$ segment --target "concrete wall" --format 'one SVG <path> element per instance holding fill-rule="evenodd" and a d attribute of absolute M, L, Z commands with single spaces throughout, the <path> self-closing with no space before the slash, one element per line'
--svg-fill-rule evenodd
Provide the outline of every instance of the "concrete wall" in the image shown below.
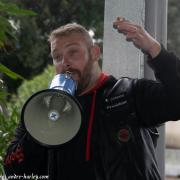
<path fill-rule="evenodd" d="M 104 71 L 105 71 L 112 74 L 116 77 L 126 76 L 135 77 L 143 77 L 144 75 L 144 66 L 143 62 L 144 56 L 141 52 L 132 45 L 132 43 L 127 43 L 123 35 L 121 35 L 114 30 L 112 26 L 113 22 L 116 18 L 118 16 L 122 16 L 139 24 L 143 26 L 144 26 L 145 12 L 145 5 L 144 0 L 136 0 L 136 4 L 133 0 L 108 0 L 104 2 L 106 3 L 105 4 L 104 37 L 103 58 L 103 67 Z"/>

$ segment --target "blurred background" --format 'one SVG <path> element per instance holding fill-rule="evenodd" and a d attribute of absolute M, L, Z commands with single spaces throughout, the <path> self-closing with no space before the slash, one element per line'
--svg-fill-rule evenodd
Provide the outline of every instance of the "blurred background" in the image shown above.
<path fill-rule="evenodd" d="M 47 41 L 49 33 L 55 28 L 61 25 L 71 22 L 77 22 L 85 26 L 91 33 L 94 39 L 100 46 L 102 51 L 104 19 L 104 0 L 80 0 L 76 1 L 72 0 L 13 0 L 0 0 L 0 174 L 2 174 L 2 162 L 4 154 L 8 144 L 12 139 L 15 128 L 19 120 L 21 109 L 27 98 L 37 91 L 47 88 L 49 83 L 54 75 L 50 53 L 49 45 Z M 166 155 L 165 159 L 166 163 L 165 167 L 166 177 L 167 180 L 180 179 L 180 122 L 170 122 L 166 124 Z M 168 0 L 168 42 L 167 46 L 168 50 L 175 52 L 180 58 L 180 12 L 179 14 L 180 5 L 179 0 Z"/>

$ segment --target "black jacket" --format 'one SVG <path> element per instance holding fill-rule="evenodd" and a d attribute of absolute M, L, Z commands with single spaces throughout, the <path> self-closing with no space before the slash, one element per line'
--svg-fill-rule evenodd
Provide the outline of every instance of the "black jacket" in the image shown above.
<path fill-rule="evenodd" d="M 30 137 L 21 123 L 16 131 L 15 138 L 8 148 L 4 163 L 4 167 L 7 177 L 14 174 L 19 175 L 23 178 L 23 176 L 31 175 L 49 175 L 49 179 L 58 180 L 86 179 L 87 180 L 160 180 L 161 178 L 159 174 L 155 154 L 155 149 L 158 133 L 155 127 L 167 121 L 180 119 L 180 62 L 177 57 L 163 49 L 155 59 L 149 59 L 150 66 L 154 69 L 156 77 L 160 81 L 154 81 L 142 79 L 138 79 L 122 78 L 117 81 L 114 77 L 110 76 L 98 87 L 92 91 L 80 97 L 76 97 L 83 109 L 84 116 L 81 129 L 75 138 L 68 143 L 58 148 L 52 149 L 48 149 L 39 145 Z"/>

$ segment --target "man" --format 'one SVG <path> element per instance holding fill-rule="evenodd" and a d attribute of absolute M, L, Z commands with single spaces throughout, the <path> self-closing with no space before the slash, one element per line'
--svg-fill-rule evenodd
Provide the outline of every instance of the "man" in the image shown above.
<path fill-rule="evenodd" d="M 32 140 L 21 123 L 16 132 L 15 139 L 8 148 L 4 163 L 4 167 L 6 175 L 21 175 L 25 174 L 44 175 L 49 175 L 49 179 L 61 180 L 70 180 L 74 179 L 93 180 L 160 180 L 155 154 L 155 149 L 158 133 L 154 127 L 170 120 L 178 120 L 180 113 L 179 109 L 180 105 L 180 77 L 178 73 L 180 70 L 180 63 L 177 57 L 167 51 L 141 27 L 122 18 L 118 17 L 112 25 L 119 32 L 124 34 L 127 40 L 132 42 L 135 46 L 139 48 L 149 56 L 148 62 L 154 71 L 159 82 L 142 79 L 138 79 L 122 78 L 118 81 L 112 76 L 107 75 L 101 71 L 98 62 L 100 54 L 100 50 L 98 46 L 94 44 L 86 29 L 80 25 L 76 24 L 68 24 L 57 29 L 52 32 L 49 39 L 54 66 L 57 74 L 64 73 L 70 71 L 74 80 L 78 82 L 78 88 L 75 96 L 83 108 L 83 118 L 82 127 L 76 137 L 66 144 L 54 149 L 49 149 L 38 144 Z"/>

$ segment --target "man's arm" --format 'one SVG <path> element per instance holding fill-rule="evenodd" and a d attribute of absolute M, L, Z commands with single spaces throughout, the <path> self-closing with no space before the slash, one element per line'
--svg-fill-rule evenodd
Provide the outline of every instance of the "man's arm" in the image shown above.
<path fill-rule="evenodd" d="M 136 112 L 138 113 L 138 117 L 141 117 L 141 123 L 148 126 L 161 124 L 167 121 L 174 120 L 180 120 L 180 73 L 179 75 L 180 69 L 180 62 L 179 58 L 172 53 L 170 53 L 163 48 L 162 48 L 159 54 L 154 58 L 149 58 L 148 63 L 154 71 L 156 78 L 159 81 L 154 81 L 143 79 L 138 80 L 135 85 L 133 95 L 135 102 Z"/>
<path fill-rule="evenodd" d="M 144 52 L 149 55 L 148 63 L 153 70 L 158 81 L 154 81 L 142 79 L 137 81 L 136 82 L 133 89 L 132 95 L 135 101 L 134 102 L 136 109 L 137 114 L 141 121 L 140 123 L 146 126 L 156 125 L 165 122 L 169 120 L 176 120 L 180 119 L 180 62 L 179 58 L 172 53 L 170 53 L 163 48 L 158 41 L 155 40 L 146 30 L 139 26 L 133 23 L 122 18 L 118 18 L 113 24 L 114 28 L 118 30 L 118 32 L 124 34 L 126 38 L 126 40 L 132 42 L 136 47 L 140 49 Z"/>

